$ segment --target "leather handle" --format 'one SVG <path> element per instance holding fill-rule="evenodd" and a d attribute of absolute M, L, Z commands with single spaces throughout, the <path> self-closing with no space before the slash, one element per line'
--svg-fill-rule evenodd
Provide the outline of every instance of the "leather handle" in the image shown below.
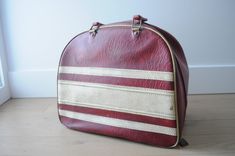
<path fill-rule="evenodd" d="M 96 34 L 100 26 L 104 25 L 103 24 L 99 22 L 94 22 L 91 27 L 89 31 L 90 34 L 94 37 Z"/>
<path fill-rule="evenodd" d="M 139 15 L 135 15 L 134 17 L 133 15 L 132 26 L 132 31 L 134 36 L 137 37 L 138 37 L 140 32 L 142 28 L 142 24 L 146 21 L 147 21 L 147 18 L 145 18 Z"/>
<path fill-rule="evenodd" d="M 140 15 L 134 15 L 133 17 L 133 21 L 136 20 L 136 21 L 140 21 L 144 22 L 148 20 L 148 19 L 143 17 Z"/>
<path fill-rule="evenodd" d="M 104 25 L 102 23 L 98 22 L 93 22 L 92 27 L 95 26 L 101 27 L 99 26 Z"/>

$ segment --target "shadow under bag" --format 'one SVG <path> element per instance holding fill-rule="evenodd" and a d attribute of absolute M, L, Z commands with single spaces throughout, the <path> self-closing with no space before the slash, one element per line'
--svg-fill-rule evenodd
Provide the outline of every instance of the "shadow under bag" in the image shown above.
<path fill-rule="evenodd" d="M 89 31 L 86 31 L 76 36 L 66 45 L 60 59 L 58 71 L 58 112 L 60 121 L 67 127 L 76 130 L 104 135 L 121 138 L 150 145 L 165 147 L 173 147 L 188 144 L 181 137 L 185 118 L 187 102 L 188 78 L 188 68 L 185 56 L 180 45 L 174 37 L 167 32 L 155 26 L 146 23 L 147 19 L 138 15 L 133 17 L 133 21 L 128 21 L 104 25 L 97 22 L 93 24 Z"/>

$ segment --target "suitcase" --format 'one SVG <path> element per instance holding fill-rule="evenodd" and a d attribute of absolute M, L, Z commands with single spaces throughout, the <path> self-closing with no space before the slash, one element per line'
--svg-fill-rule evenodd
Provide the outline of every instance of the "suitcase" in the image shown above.
<path fill-rule="evenodd" d="M 83 32 L 76 36 L 68 43 L 64 49 L 59 62 L 57 87 L 58 97 L 58 112 L 59 118 L 62 124 L 71 129 L 86 132 L 115 137 L 146 144 L 163 147 L 174 147 L 179 144 L 184 145 L 188 144 L 181 137 L 184 124 L 187 104 L 188 76 L 188 68 L 185 56 L 181 47 L 177 40 L 169 33 L 155 26 L 146 23 L 147 19 L 139 15 L 135 15 L 132 20 L 104 25 L 97 22 L 93 24 L 90 30 Z"/>

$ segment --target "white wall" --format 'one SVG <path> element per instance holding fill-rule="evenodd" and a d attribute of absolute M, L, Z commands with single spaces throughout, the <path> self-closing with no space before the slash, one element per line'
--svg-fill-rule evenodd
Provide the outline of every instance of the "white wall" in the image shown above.
<path fill-rule="evenodd" d="M 2 29 L 1 24 L 1 20 L 0 23 L 0 82 L 1 80 L 0 85 L 0 105 L 7 101 L 10 97 L 10 92 L 8 80 L 8 75 L 7 71 L 8 72 L 6 59 L 5 54 L 5 49 L 4 45 Z"/>
<path fill-rule="evenodd" d="M 89 29 L 92 22 L 97 21 L 104 23 L 108 23 L 130 19 L 134 14 L 140 14 L 149 19 L 149 23 L 159 26 L 170 32 L 179 40 L 183 47 L 190 67 L 190 93 L 228 93 L 235 92 L 235 1 L 231 0 L 180 0 L 176 1 L 172 0 L 94 0 L 33 0 L 2 0 L 1 8 L 4 32 L 6 42 L 10 84 L 13 97 L 37 97 L 56 96 L 56 71 L 60 55 L 67 42 L 74 36 L 80 32 Z"/>

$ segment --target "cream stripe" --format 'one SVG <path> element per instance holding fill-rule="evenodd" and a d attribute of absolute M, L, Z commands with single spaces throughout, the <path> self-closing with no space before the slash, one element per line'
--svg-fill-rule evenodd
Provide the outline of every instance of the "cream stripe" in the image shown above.
<path fill-rule="evenodd" d="M 117 111 L 131 113 L 144 115 L 156 117 L 160 117 L 166 119 L 170 119 L 175 120 L 174 101 L 174 96 L 173 91 L 165 91 L 143 88 L 133 87 L 119 86 L 103 84 L 98 84 L 79 82 L 66 81 L 60 80 L 58 83 L 58 102 L 64 104 L 74 105 L 81 106 L 111 110 L 115 110 Z"/>
<path fill-rule="evenodd" d="M 88 75 L 99 76 L 108 76 L 117 77 L 128 78 L 139 79 L 158 80 L 169 81 L 173 81 L 173 74 L 172 72 L 154 71 L 143 70 L 127 69 L 108 68 L 90 67 L 76 67 L 60 66 L 59 69 L 59 73 L 76 74 Z"/>
<path fill-rule="evenodd" d="M 74 112 L 62 110 L 59 110 L 59 114 L 66 117 L 72 118 L 95 123 L 100 124 L 117 127 L 143 131 L 157 133 L 159 133 L 174 136 L 176 136 L 176 128 L 172 128 L 163 126 L 156 125 L 145 123 L 133 121 L 119 119 L 106 117 L 88 114 Z"/>

